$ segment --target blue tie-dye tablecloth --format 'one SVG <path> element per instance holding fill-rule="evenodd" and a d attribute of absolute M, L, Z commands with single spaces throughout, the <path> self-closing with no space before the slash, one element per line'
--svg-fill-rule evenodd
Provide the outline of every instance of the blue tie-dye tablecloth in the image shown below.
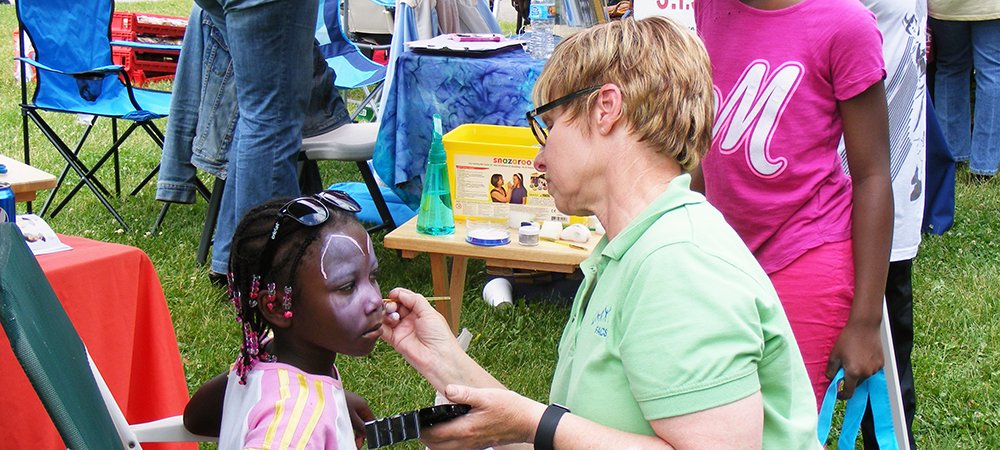
<path fill-rule="evenodd" d="M 428 55 L 405 50 L 398 58 L 393 82 L 387 95 L 373 161 L 376 172 L 404 201 L 415 209 L 418 205 L 426 159 L 432 136 L 432 116 L 436 113 L 441 115 L 445 133 L 462 124 L 473 123 L 519 126 L 528 126 L 524 114 L 533 108 L 530 98 L 533 85 L 546 60 L 533 59 L 522 50 L 517 49 L 485 58 Z"/>

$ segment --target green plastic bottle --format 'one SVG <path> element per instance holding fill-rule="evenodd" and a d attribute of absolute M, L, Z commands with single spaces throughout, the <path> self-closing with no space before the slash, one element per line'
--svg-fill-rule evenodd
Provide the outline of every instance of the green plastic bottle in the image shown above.
<path fill-rule="evenodd" d="M 445 151 L 442 137 L 443 129 L 440 115 L 436 114 L 433 117 L 433 137 L 427 160 L 427 164 L 417 221 L 417 231 L 422 234 L 429 235 L 449 235 L 454 233 L 455 228 Z"/>

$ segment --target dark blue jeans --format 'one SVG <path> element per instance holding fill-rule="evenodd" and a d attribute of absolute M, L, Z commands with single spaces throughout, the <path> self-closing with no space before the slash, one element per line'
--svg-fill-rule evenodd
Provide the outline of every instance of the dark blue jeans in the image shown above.
<path fill-rule="evenodd" d="M 316 73 L 331 73 L 324 67 L 314 67 L 314 38 L 318 6 L 316 0 L 196 0 L 209 16 L 227 44 L 231 58 L 239 115 L 228 157 L 227 176 L 215 237 L 211 266 L 213 272 L 224 273 L 228 272 L 229 248 L 237 223 L 249 209 L 274 197 L 299 195 L 297 164 L 307 109 L 315 98 L 313 84 Z M 348 121 L 347 112 L 332 86 L 332 77 L 330 84 L 322 87 L 329 117 L 327 131 Z"/>

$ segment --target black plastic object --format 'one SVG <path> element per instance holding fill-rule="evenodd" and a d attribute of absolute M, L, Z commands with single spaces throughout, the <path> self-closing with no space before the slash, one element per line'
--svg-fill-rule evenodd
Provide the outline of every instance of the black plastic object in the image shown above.
<path fill-rule="evenodd" d="M 424 427 L 430 427 L 450 420 L 465 414 L 471 409 L 471 405 L 461 404 L 443 404 L 424 408 L 419 410 L 406 412 L 385 418 L 365 423 L 367 447 L 373 449 L 395 444 L 420 437 L 420 429 Z"/>

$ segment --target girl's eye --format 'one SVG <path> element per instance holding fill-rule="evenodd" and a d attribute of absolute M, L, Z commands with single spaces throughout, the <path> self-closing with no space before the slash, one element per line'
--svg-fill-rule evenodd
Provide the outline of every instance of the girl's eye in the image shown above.
<path fill-rule="evenodd" d="M 338 287 L 337 286 L 337 291 L 344 292 L 349 292 L 353 291 L 355 287 L 355 283 L 354 282 L 350 282 L 345 284 Z"/>

